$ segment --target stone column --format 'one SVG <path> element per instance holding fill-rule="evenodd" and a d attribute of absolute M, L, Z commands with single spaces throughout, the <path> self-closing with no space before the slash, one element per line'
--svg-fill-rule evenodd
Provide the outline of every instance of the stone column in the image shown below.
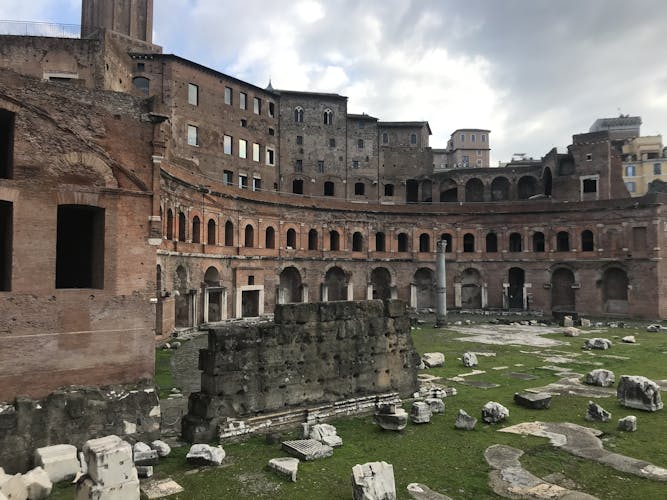
<path fill-rule="evenodd" d="M 532 287 L 532 283 L 524 283 L 523 288 L 523 310 L 525 311 L 529 309 L 529 302 L 528 295 L 529 291 Z"/>
<path fill-rule="evenodd" d="M 282 286 L 277 286 L 276 294 L 277 300 L 277 304 L 285 304 L 285 290 Z"/>
<path fill-rule="evenodd" d="M 416 284 L 412 283 L 410 285 L 410 307 L 416 309 L 418 304 L 417 303 L 417 288 Z"/>
<path fill-rule="evenodd" d="M 367 284 L 366 297 L 367 300 L 372 300 L 373 298 L 373 284 Z M 349 297 L 349 289 L 348 292 L 348 300 L 352 300 Z"/>
<path fill-rule="evenodd" d="M 304 284 L 302 286 L 302 302 L 304 303 L 308 303 L 309 299 L 309 289 L 308 285 Z"/>
<path fill-rule="evenodd" d="M 322 284 L 321 287 L 321 301 L 323 302 L 327 302 L 328 300 L 328 285 L 324 284 Z"/>
<path fill-rule="evenodd" d="M 455 302 L 455 307 L 461 308 L 462 306 L 462 284 L 460 283 L 455 283 L 454 286 L 455 298 L 454 296 Z"/>
<path fill-rule="evenodd" d="M 502 300 L 502 307 L 505 311 L 509 309 L 509 283 L 503 283 L 502 285 L 503 289 Z"/>
<path fill-rule="evenodd" d="M 446 264 L 445 260 L 446 242 L 445 240 L 438 240 L 436 246 L 436 325 L 434 326 L 438 327 L 446 325 L 447 308 L 446 303 Z"/>
<path fill-rule="evenodd" d="M 482 309 L 483 309 L 487 308 L 488 304 L 488 286 L 487 282 L 482 284 L 481 297 L 481 305 Z"/>
<path fill-rule="evenodd" d="M 353 301 L 354 299 L 354 288 L 352 283 L 350 281 L 347 285 L 347 300 L 349 301 Z"/>

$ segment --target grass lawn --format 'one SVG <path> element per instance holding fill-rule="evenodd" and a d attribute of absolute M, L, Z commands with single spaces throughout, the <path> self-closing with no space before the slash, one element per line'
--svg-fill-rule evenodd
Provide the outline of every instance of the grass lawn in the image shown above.
<path fill-rule="evenodd" d="M 667 499 L 667 482 L 658 483 L 619 472 L 611 468 L 556 450 L 543 438 L 520 436 L 496 432 L 501 427 L 528 421 L 570 422 L 600 429 L 607 449 L 667 468 L 667 410 L 651 413 L 620 407 L 615 398 L 603 398 L 596 401 L 612 413 L 612 421 L 605 424 L 584 421 L 588 398 L 569 396 L 554 397 L 550 410 L 529 410 L 516 406 L 512 399 L 514 393 L 527 388 L 545 385 L 560 378 L 553 372 L 540 367 L 546 364 L 534 351 L 554 350 L 581 353 L 573 364 L 565 365 L 582 374 L 599 366 L 612 370 L 618 379 L 622 374 L 644 375 L 654 379 L 667 379 L 667 333 L 647 333 L 642 329 L 611 329 L 603 333 L 587 333 L 578 338 L 566 338 L 559 334 L 547 335 L 567 343 L 553 348 L 487 345 L 455 340 L 463 336 L 447 329 L 420 328 L 412 331 L 417 352 L 441 351 L 446 355 L 446 367 L 427 370 L 433 375 L 449 377 L 470 371 L 457 359 L 467 350 L 495 351 L 496 357 L 479 357 L 479 369 L 487 372 L 467 379 L 498 383 L 500 387 L 486 390 L 445 381 L 441 382 L 457 388 L 459 395 L 445 399 L 445 415 L 435 415 L 430 424 L 410 425 L 401 433 L 383 431 L 373 424 L 371 416 L 332 421 L 345 444 L 336 450 L 332 458 L 299 464 L 298 483 L 283 480 L 267 469 L 269 459 L 284 455 L 279 444 L 269 445 L 260 436 L 241 443 L 222 443 L 228 456 L 219 468 L 192 469 L 185 462 L 186 447 L 177 448 L 155 468 L 155 478 L 171 477 L 185 488 L 185 493 L 168 498 L 201 500 L 212 499 L 351 499 L 350 475 L 353 464 L 382 460 L 393 464 L 398 498 L 407 498 L 406 485 L 412 482 L 420 482 L 455 499 L 477 499 L 496 498 L 487 485 L 489 468 L 483 456 L 485 448 L 496 443 L 509 445 L 525 450 L 521 463 L 537 477 L 559 472 L 575 483 L 579 489 L 602 499 Z M 480 421 L 474 431 L 458 431 L 453 426 L 459 407 L 479 419 L 482 404 L 494 400 L 510 408 L 510 418 L 502 425 L 487 425 Z M 609 351 L 596 351 L 592 355 L 582 352 L 583 339 L 592 336 L 609 337 L 615 344 Z M 616 429 L 617 419 L 632 414 L 638 417 L 638 432 L 622 433 Z M 58 499 L 72 498 L 72 488 L 60 487 L 51 497 Z M 538 378 L 526 381 L 508 377 L 507 372 L 522 372 Z M 621 344 L 620 337 L 636 334 L 638 345 Z M 157 351 L 158 372 L 167 355 Z M 605 355 L 623 356 L 631 359 L 609 359 Z M 169 387 L 169 381 L 161 379 L 160 387 Z M 501 366 L 509 367 L 501 370 L 490 369 Z M 601 361 L 602 366 L 587 364 Z"/>

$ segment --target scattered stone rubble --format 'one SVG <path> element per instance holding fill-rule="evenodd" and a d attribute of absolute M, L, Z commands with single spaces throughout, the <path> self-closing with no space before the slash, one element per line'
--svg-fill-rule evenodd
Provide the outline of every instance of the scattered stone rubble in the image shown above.
<path fill-rule="evenodd" d="M 622 431 L 629 432 L 635 432 L 637 429 L 637 420 L 636 416 L 629 415 L 623 418 L 619 419 L 618 424 L 618 429 Z"/>
<path fill-rule="evenodd" d="M 493 401 L 489 401 L 483 406 L 482 411 L 482 418 L 484 422 L 489 423 L 498 423 L 505 420 L 509 415 L 509 410 L 504 406 L 499 403 Z"/>
<path fill-rule="evenodd" d="M 184 492 L 184 489 L 171 478 L 165 478 L 167 479 L 142 481 L 140 489 L 143 495 L 149 500 L 157 499 Z"/>
<path fill-rule="evenodd" d="M 46 498 L 50 495 L 53 484 L 45 470 L 38 466 L 24 475 L 20 474 L 11 475 L 4 472 L 3 468 L 0 467 L 0 499 L 5 500 L 23 500 L 27 499 L 34 500 L 41 500 Z"/>
<path fill-rule="evenodd" d="M 424 400 L 429 406 L 431 410 L 432 414 L 441 413 L 445 413 L 445 403 L 442 399 L 438 398 L 431 397 Z"/>
<path fill-rule="evenodd" d="M 343 443 L 341 438 L 337 434 L 337 430 L 333 425 L 327 424 L 319 424 L 311 425 L 307 423 L 302 423 L 302 434 L 304 439 L 313 439 L 333 448 L 342 446 Z"/>
<path fill-rule="evenodd" d="M 531 409 L 548 409 L 550 406 L 552 398 L 552 394 L 541 392 L 536 393 L 526 392 L 522 392 L 520 393 L 515 393 L 514 398 L 515 403 L 520 406 Z"/>
<path fill-rule="evenodd" d="M 412 404 L 410 413 L 410 417 L 411 421 L 415 424 L 430 423 L 432 415 L 431 407 L 428 403 L 421 401 L 417 401 Z"/>
<path fill-rule="evenodd" d="M 332 456 L 333 454 L 333 448 L 313 439 L 305 439 L 299 440 L 284 441 L 282 444 L 282 449 L 291 455 L 305 461 L 311 461 Z"/>
<path fill-rule="evenodd" d="M 407 487 L 408 494 L 415 500 L 452 500 L 451 498 L 445 495 L 435 491 L 431 489 L 427 486 L 423 484 L 417 483 L 410 483 Z"/>
<path fill-rule="evenodd" d="M 299 459 L 291 457 L 282 457 L 276 458 L 270 460 L 268 465 L 270 469 L 274 470 L 279 474 L 288 478 L 293 482 L 297 482 L 297 476 L 299 461 Z"/>
<path fill-rule="evenodd" d="M 468 430 L 473 430 L 477 422 L 477 419 L 471 416 L 461 409 L 460 408 L 455 423 L 455 429 Z"/>
<path fill-rule="evenodd" d="M 445 357 L 443 353 L 437 352 L 433 352 L 431 353 L 424 353 L 422 357 L 422 361 L 427 368 L 431 368 L 444 366 L 445 362 Z"/>
<path fill-rule="evenodd" d="M 636 339 L 635 336 L 631 335 L 627 336 L 625 336 L 622 338 L 622 342 L 627 343 L 635 344 L 636 343 Z"/>
<path fill-rule="evenodd" d="M 39 448 L 35 451 L 34 461 L 35 465 L 42 467 L 48 475 L 50 480 L 54 483 L 73 479 L 82 468 L 77 455 L 77 447 L 67 444 L 60 444 L 51 446 Z"/>
<path fill-rule="evenodd" d="M 591 421 L 608 422 L 611 418 L 611 413 L 605 410 L 599 405 L 592 401 L 588 402 L 587 412 L 585 416 L 585 420 Z"/>
<path fill-rule="evenodd" d="M 158 457 L 162 458 L 168 456 L 171 452 L 171 447 L 165 442 L 161 440 L 156 440 L 150 443 L 150 447 L 158 453 Z"/>
<path fill-rule="evenodd" d="M 667 328 L 663 327 L 659 324 L 651 324 L 646 327 L 646 331 L 655 333 L 667 329 Z"/>
<path fill-rule="evenodd" d="M 88 473 L 79 479 L 76 485 L 75 500 L 87 500 L 91 499 L 102 500 L 138 500 L 140 496 L 140 485 L 137 472 L 132 459 L 132 448 L 129 443 L 114 435 L 87 441 L 82 449 L 86 460 Z"/>
<path fill-rule="evenodd" d="M 577 328 L 572 326 L 568 327 L 567 327 L 563 329 L 564 336 L 569 337 L 576 337 L 580 336 L 581 332 L 582 331 Z"/>
<path fill-rule="evenodd" d="M 393 465 L 383 462 L 372 462 L 360 465 L 358 464 L 352 468 L 352 478 L 353 500 L 396 500 L 396 492 L 393 469 Z"/>
<path fill-rule="evenodd" d="M 476 354 L 471 352 L 467 352 L 463 354 L 462 361 L 464 366 L 469 367 L 473 367 L 478 365 L 478 360 Z"/>
<path fill-rule="evenodd" d="M 219 466 L 225 458 L 226 454 L 221 446 L 211 446 L 207 444 L 193 444 L 186 456 L 186 460 L 190 463 L 196 465 L 202 465 L 206 466 L 210 465 Z"/>
<path fill-rule="evenodd" d="M 660 388 L 656 383 L 645 377 L 641 376 L 634 376 L 622 375 L 617 386 L 617 393 L 618 401 L 621 405 L 632 408 L 649 411 L 656 411 L 663 408 L 663 404 L 661 400 Z"/>
<path fill-rule="evenodd" d="M 396 404 L 381 404 L 374 415 L 374 422 L 381 427 L 386 430 L 401 431 L 407 426 L 408 418 L 407 412 Z"/>
<path fill-rule="evenodd" d="M 610 340 L 603 338 L 592 338 L 586 340 L 583 349 L 594 350 L 607 350 L 612 346 L 612 342 Z"/>
<path fill-rule="evenodd" d="M 133 447 L 133 459 L 136 466 L 152 466 L 157 464 L 158 460 L 158 453 L 145 443 L 141 442 L 137 442 Z"/>
<path fill-rule="evenodd" d="M 586 384 L 602 387 L 609 387 L 614 385 L 615 381 L 615 376 L 613 372 L 609 370 L 603 369 L 595 369 L 585 375 L 584 380 Z"/>

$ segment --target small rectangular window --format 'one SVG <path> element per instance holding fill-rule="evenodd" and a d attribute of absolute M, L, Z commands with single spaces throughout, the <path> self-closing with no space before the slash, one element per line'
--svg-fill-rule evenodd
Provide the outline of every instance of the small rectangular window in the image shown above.
<path fill-rule="evenodd" d="M 247 141 L 242 139 L 239 139 L 239 158 L 243 159 L 247 158 Z"/>
<path fill-rule="evenodd" d="M 318 171 L 319 173 L 323 173 L 325 169 L 324 165 L 324 161 L 320 160 L 317 163 L 318 167 Z"/>
<path fill-rule="evenodd" d="M 62 205 L 58 207 L 57 218 L 56 265 L 56 288 L 89 288 L 104 289 L 104 248 L 105 232 L 104 209 L 98 207 L 82 205 Z"/>
<path fill-rule="evenodd" d="M 481 150 L 477 150 L 477 156 L 480 157 L 482 156 L 482 152 Z"/>
<path fill-rule="evenodd" d="M 248 177 L 245 175 L 239 175 L 239 188 L 246 189 L 248 188 Z"/>
<path fill-rule="evenodd" d="M 260 145 L 256 143 L 253 143 L 252 156 L 253 161 L 258 162 L 260 161 Z"/>
<path fill-rule="evenodd" d="M 13 232 L 12 228 L 13 218 L 13 204 L 5 201 L 0 201 L 0 291 L 11 291 L 12 261 L 12 236 Z"/>
<path fill-rule="evenodd" d="M 625 168 L 625 176 L 628 177 L 634 177 L 635 175 L 635 165 L 627 165 Z"/>
<path fill-rule="evenodd" d="M 138 63 L 137 64 L 137 71 L 144 71 L 145 69 L 145 63 L 141 62 L 140 62 Z"/>
<path fill-rule="evenodd" d="M 364 129 L 365 127 L 365 123 L 364 121 L 360 121 L 358 125 L 359 130 L 360 129 Z"/>
<path fill-rule="evenodd" d="M 296 138 L 296 144 L 298 145 L 302 145 L 303 143 L 303 136 L 299 135 L 297 135 Z"/>
<path fill-rule="evenodd" d="M 656 175 L 661 175 L 661 163 L 655 163 L 653 166 L 653 174 Z"/>
<path fill-rule="evenodd" d="M 194 146 L 199 146 L 198 137 L 198 127 L 192 125 L 188 125 L 187 132 L 187 141 L 189 145 Z"/>
<path fill-rule="evenodd" d="M 269 102 L 268 115 L 269 117 L 273 118 L 275 115 L 275 103 L 271 102 Z"/>
<path fill-rule="evenodd" d="M 13 176 L 13 148 L 14 138 L 15 114 L 6 110 L 0 109 L 0 178 L 11 179 Z"/>
<path fill-rule="evenodd" d="M 633 250 L 638 252 L 647 251 L 647 227 L 633 227 Z"/>
<path fill-rule="evenodd" d="M 253 178 L 253 191 L 257 191 L 261 190 L 262 183 L 260 178 Z"/>
<path fill-rule="evenodd" d="M 199 102 L 199 88 L 196 84 L 189 83 L 188 86 L 188 103 L 195 106 L 198 106 Z"/>
<path fill-rule="evenodd" d="M 245 119 L 241 119 L 240 122 L 240 126 L 244 128 L 247 128 L 247 120 Z"/>
<path fill-rule="evenodd" d="M 247 94 L 242 92 L 239 93 L 240 109 L 247 109 Z"/>
<path fill-rule="evenodd" d="M 224 170 L 223 173 L 223 183 L 226 185 L 233 185 L 233 172 L 228 170 Z"/>
<path fill-rule="evenodd" d="M 298 158 L 295 162 L 295 172 L 302 172 L 303 168 L 303 160 L 299 159 Z"/>
<path fill-rule="evenodd" d="M 386 184 L 384 187 L 384 195 L 389 197 L 393 197 L 394 195 L 394 185 L 392 184 Z"/>
<path fill-rule="evenodd" d="M 357 169 L 359 168 L 359 161 L 357 160 L 353 160 L 352 163 L 352 168 Z"/>
<path fill-rule="evenodd" d="M 471 134 L 471 142 L 473 142 L 473 144 L 476 140 L 476 136 L 475 134 Z"/>
<path fill-rule="evenodd" d="M 461 134 L 460 137 L 461 142 L 464 142 L 465 140 L 465 134 Z"/>
<path fill-rule="evenodd" d="M 583 193 L 596 193 L 597 191 L 597 179 L 584 179 L 583 182 Z"/>
<path fill-rule="evenodd" d="M 387 144 L 388 142 L 388 135 L 387 133 L 383 133 L 382 136 L 382 140 L 383 144 Z"/>
<path fill-rule="evenodd" d="M 267 147 L 266 150 L 266 164 L 270 166 L 272 166 L 275 164 L 274 153 L 275 155 L 274 150 Z"/>
<path fill-rule="evenodd" d="M 635 182 L 629 181 L 630 182 L 625 182 L 626 187 L 630 193 L 634 193 L 636 190 L 636 186 Z"/>
<path fill-rule="evenodd" d="M 275 129 L 270 127 L 269 126 L 268 133 L 271 136 L 275 136 Z"/>
<path fill-rule="evenodd" d="M 224 154 L 232 155 L 232 149 L 233 139 L 231 136 L 225 135 L 223 137 L 223 150 Z"/>
<path fill-rule="evenodd" d="M 586 161 L 592 161 L 592 153 L 587 153 L 586 156 Z"/>
<path fill-rule="evenodd" d="M 482 143 L 486 142 L 486 134 L 482 134 L 481 137 L 481 142 L 484 142 Z"/>
<path fill-rule="evenodd" d="M 358 145 L 357 143 L 358 149 L 363 149 L 364 147 L 364 143 L 363 139 L 358 139 Z"/>
<path fill-rule="evenodd" d="M 412 145 L 416 145 L 417 143 L 417 134 L 412 133 L 410 137 L 410 142 Z"/>
<path fill-rule="evenodd" d="M 261 99 L 254 97 L 253 100 L 253 110 L 254 114 L 260 115 L 261 113 Z"/>
<path fill-rule="evenodd" d="M 233 103 L 233 91 L 231 87 L 225 87 L 224 94 L 224 103 L 228 105 L 232 105 Z"/>
<path fill-rule="evenodd" d="M 329 141 L 329 147 L 331 147 L 332 148 L 336 146 L 336 142 L 335 138 L 330 138 Z"/>

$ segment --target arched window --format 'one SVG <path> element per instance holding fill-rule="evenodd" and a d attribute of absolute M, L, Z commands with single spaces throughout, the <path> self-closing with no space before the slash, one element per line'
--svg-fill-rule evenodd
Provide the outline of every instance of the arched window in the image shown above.
<path fill-rule="evenodd" d="M 466 233 L 464 236 L 463 241 L 463 252 L 466 253 L 473 253 L 475 250 L 475 239 L 474 235 L 470 233 Z"/>
<path fill-rule="evenodd" d="M 335 189 L 334 182 L 330 181 L 326 181 L 325 183 L 324 181 L 324 188 L 323 192 L 324 196 L 334 196 L 335 194 Z"/>
<path fill-rule="evenodd" d="M 515 232 L 516 233 L 511 233 L 509 237 L 509 251 L 512 252 L 521 252 L 522 250 L 522 239 L 520 234 Z"/>
<path fill-rule="evenodd" d="M 422 253 L 431 251 L 430 246 L 430 238 L 429 234 L 425 233 L 421 233 L 419 239 L 419 252 L 423 252 Z"/>
<path fill-rule="evenodd" d="M 266 228 L 265 233 L 265 248 L 270 249 L 274 249 L 275 247 L 275 231 L 273 227 L 270 226 Z"/>
<path fill-rule="evenodd" d="M 581 234 L 581 250 L 585 252 L 590 251 L 594 251 L 594 237 L 592 231 L 588 230 L 584 230 Z"/>
<path fill-rule="evenodd" d="M 538 231 L 533 234 L 533 252 L 544 252 L 545 250 L 545 238 L 544 233 Z"/>
<path fill-rule="evenodd" d="M 356 231 L 353 235 L 352 242 L 352 251 L 355 252 L 359 252 L 363 251 L 363 237 L 361 233 Z"/>
<path fill-rule="evenodd" d="M 316 230 L 315 229 L 311 229 L 308 234 L 308 250 L 317 250 L 318 248 L 318 234 Z"/>
<path fill-rule="evenodd" d="M 407 252 L 408 250 L 408 235 L 405 233 L 399 233 L 397 237 L 398 248 L 398 252 Z"/>
<path fill-rule="evenodd" d="M 192 242 L 195 243 L 200 243 L 200 238 L 201 224 L 200 220 L 198 216 L 193 217 L 192 228 Z"/>
<path fill-rule="evenodd" d="M 186 238 L 186 217 L 184 213 L 183 212 L 179 212 L 178 219 L 178 240 L 182 242 L 184 242 Z"/>
<path fill-rule="evenodd" d="M 381 252 L 387 251 L 386 250 L 385 246 L 386 237 L 385 239 L 385 234 L 383 232 L 380 232 L 376 233 L 376 242 L 375 240 L 376 247 L 376 251 Z"/>
<path fill-rule="evenodd" d="M 211 219 L 210 218 L 207 224 L 207 244 L 211 245 L 215 245 L 216 243 L 216 224 L 215 220 Z"/>
<path fill-rule="evenodd" d="M 451 253 L 453 250 L 453 240 L 451 234 L 447 233 L 443 233 L 440 239 L 445 241 L 446 243 L 445 253 Z"/>
<path fill-rule="evenodd" d="M 293 228 L 289 228 L 287 232 L 286 239 L 286 247 L 292 249 L 296 249 L 297 247 L 297 241 L 296 232 Z"/>
<path fill-rule="evenodd" d="M 329 247 L 331 251 L 338 251 L 340 248 L 340 237 L 338 232 L 334 230 L 331 230 L 329 236 Z"/>
<path fill-rule="evenodd" d="M 302 123 L 304 120 L 304 111 L 302 107 L 298 106 L 294 109 L 294 119 L 296 123 Z"/>
<path fill-rule="evenodd" d="M 565 252 L 570 250 L 569 233 L 565 231 L 559 231 L 557 235 L 556 241 L 557 251 L 561 252 Z"/>
<path fill-rule="evenodd" d="M 494 253 L 498 251 L 497 248 L 497 235 L 494 233 L 488 233 L 486 236 L 486 252 L 489 253 Z"/>
<path fill-rule="evenodd" d="M 333 122 L 333 112 L 329 109 L 327 108 L 324 112 L 323 116 L 324 124 L 327 125 L 331 125 Z"/>
<path fill-rule="evenodd" d="M 225 246 L 234 246 L 234 226 L 232 222 L 231 221 L 227 221 L 225 225 Z"/>
<path fill-rule="evenodd" d="M 144 95 L 148 96 L 150 89 L 150 82 L 148 78 L 142 77 L 134 77 L 132 81 L 133 85 L 138 91 Z"/>
<path fill-rule="evenodd" d="M 245 237 L 244 246 L 247 247 L 253 247 L 254 245 L 254 229 L 252 225 L 248 224 L 245 228 Z"/>
<path fill-rule="evenodd" d="M 173 233 L 174 217 L 172 209 L 168 209 L 167 211 L 166 232 L 166 237 L 169 241 L 173 239 Z"/>

